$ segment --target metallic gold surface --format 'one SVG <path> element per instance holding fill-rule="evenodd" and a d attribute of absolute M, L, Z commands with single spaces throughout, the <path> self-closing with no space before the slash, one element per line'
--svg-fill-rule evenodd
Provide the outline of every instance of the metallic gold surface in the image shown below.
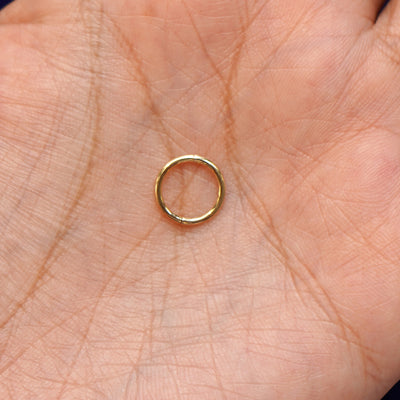
<path fill-rule="evenodd" d="M 225 195 L 225 186 L 224 179 L 221 172 L 216 165 L 207 159 L 197 155 L 185 155 L 172 160 L 165 165 L 160 172 L 156 180 L 155 191 L 156 200 L 164 212 L 172 219 L 180 224 L 191 225 L 202 223 L 212 217 L 218 210 L 221 206 Z M 203 164 L 212 169 L 216 176 L 219 184 L 218 195 L 215 205 L 206 213 L 198 217 L 192 218 L 187 218 L 178 215 L 171 211 L 165 204 L 162 194 L 162 183 L 165 176 L 170 169 L 179 164 L 188 162 L 193 162 Z"/>

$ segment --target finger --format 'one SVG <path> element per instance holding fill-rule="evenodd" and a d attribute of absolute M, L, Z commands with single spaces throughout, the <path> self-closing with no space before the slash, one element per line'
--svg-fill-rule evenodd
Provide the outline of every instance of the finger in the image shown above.
<path fill-rule="evenodd" d="M 376 22 L 374 29 L 376 34 L 375 39 L 376 48 L 378 51 L 379 56 L 384 56 L 385 60 L 385 65 L 389 65 L 392 70 L 392 72 L 395 71 L 395 76 L 397 81 L 398 68 L 400 64 L 400 0 L 390 0 Z"/>
<path fill-rule="evenodd" d="M 31 2 L 24 0 L 16 0 L 1 10 L 0 15 L 0 24 L 11 23 L 9 24 L 29 22 L 35 19 L 35 16 L 37 16 L 37 11 L 41 8 L 40 1 Z"/>
<path fill-rule="evenodd" d="M 360 0 L 352 1 L 342 0 L 341 2 L 336 4 L 342 5 L 342 7 L 347 9 L 349 12 L 354 14 L 363 18 L 374 22 L 376 19 L 387 0 Z"/>
<path fill-rule="evenodd" d="M 22 23 L 45 22 L 50 16 L 66 14 L 67 9 L 72 9 L 77 3 L 76 1 L 54 0 L 16 0 L 0 11 L 0 24 L 15 24 Z"/>
<path fill-rule="evenodd" d="M 400 0 L 389 0 L 386 6 L 379 17 L 377 22 L 377 26 L 379 30 L 392 34 L 400 34 Z"/>
<path fill-rule="evenodd" d="M 337 19 L 335 23 L 339 24 L 343 18 L 349 17 L 354 18 L 359 18 L 365 22 L 375 22 L 379 14 L 387 0 L 333 0 L 325 2 L 322 0 L 307 0 L 303 1 L 287 0 L 276 0 L 276 2 L 282 5 L 286 4 L 285 9 L 289 4 L 300 9 L 307 7 L 310 9 L 324 9 L 322 8 L 333 10 L 333 13 Z"/>

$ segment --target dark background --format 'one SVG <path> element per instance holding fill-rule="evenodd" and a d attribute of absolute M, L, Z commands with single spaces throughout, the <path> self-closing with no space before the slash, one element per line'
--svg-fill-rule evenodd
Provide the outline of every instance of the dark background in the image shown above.
<path fill-rule="evenodd" d="M 382 400 L 400 400 L 400 382 L 398 382 L 392 389 Z M 0 9 L 7 5 L 7 4 L 11 3 L 12 0 L 0 0 Z M 36 0 L 30 0 L 33 1 L 38 1 Z M 348 400 L 352 400 L 350 399 L 345 399 Z M 387 0 L 386 4 L 388 2 Z M 0 56 L 1 58 L 1 53 Z"/>

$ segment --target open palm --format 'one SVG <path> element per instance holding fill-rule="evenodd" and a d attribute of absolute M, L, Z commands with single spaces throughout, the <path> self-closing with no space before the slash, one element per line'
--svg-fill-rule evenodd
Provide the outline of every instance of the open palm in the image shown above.
<path fill-rule="evenodd" d="M 0 13 L 0 399 L 124 399 L 151 400 L 379 399 L 400 374 L 400 0 L 393 0 L 376 21 L 380 0 L 272 0 L 268 1 L 200 0 L 18 0 Z M 225 203 L 216 216 L 204 224 L 188 228 L 171 222 L 158 208 L 154 198 L 154 180 L 165 162 L 184 154 L 200 154 L 215 162 L 224 174 L 227 189 Z M 195 215 L 213 201 L 212 181 L 206 171 L 188 165 L 166 183 L 169 198 L 182 213 Z"/>

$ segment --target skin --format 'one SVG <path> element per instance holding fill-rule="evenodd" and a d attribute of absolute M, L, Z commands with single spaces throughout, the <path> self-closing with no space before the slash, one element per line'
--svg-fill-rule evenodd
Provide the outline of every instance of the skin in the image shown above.
<path fill-rule="evenodd" d="M 267 1 L 211 0 L 19 0 L 0 12 L 0 399 L 264 400 L 269 399 L 379 399 L 400 377 L 400 1 L 392 0 L 377 19 L 381 4 L 378 0 L 271 0 Z M 201 154 L 216 163 L 226 178 L 226 198 L 220 211 L 205 224 L 187 227 L 169 221 L 154 200 L 154 180 L 165 163 L 182 154 Z M 216 186 L 210 171 L 187 164 L 165 180 L 165 196 L 176 211 L 194 216 L 214 202 Z"/>

